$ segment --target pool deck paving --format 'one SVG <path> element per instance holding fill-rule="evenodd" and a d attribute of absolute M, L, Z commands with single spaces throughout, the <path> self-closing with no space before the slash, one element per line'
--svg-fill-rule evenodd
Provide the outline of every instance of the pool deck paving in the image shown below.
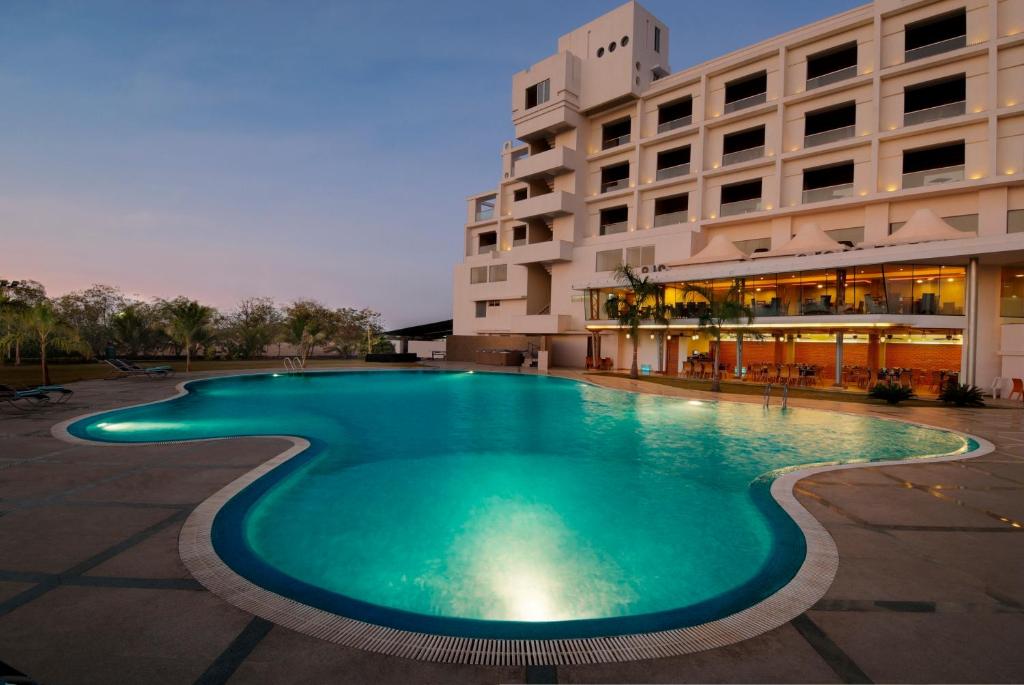
<path fill-rule="evenodd" d="M 683 656 L 625 663 L 547 667 L 453 665 L 413 661 L 340 646 L 282 628 L 243 611 L 209 593 L 191 577 L 178 556 L 178 534 L 186 517 L 198 504 L 231 481 L 289 447 L 283 439 L 251 438 L 133 447 L 67 443 L 51 436 L 52 425 L 77 415 L 169 397 L 182 376 L 167 380 L 88 381 L 75 384 L 71 402 L 30 412 L 0 409 L 0 682 L 20 673 L 39 683 L 174 683 L 469 682 L 1022 682 L 1024 675 L 1024 530 L 1024 480 L 1024 408 L 956 409 L 878 406 L 829 400 L 791 400 L 790 405 L 907 419 L 967 432 L 993 441 L 996 451 L 970 460 L 851 469 L 815 474 L 797 483 L 798 498 L 834 537 L 840 554 L 839 572 L 827 593 L 813 608 L 775 630 L 731 646 Z M 691 398 L 714 399 L 711 393 L 609 377 L 588 377 L 606 386 Z M 761 402 L 760 398 L 729 396 L 729 400 Z"/>

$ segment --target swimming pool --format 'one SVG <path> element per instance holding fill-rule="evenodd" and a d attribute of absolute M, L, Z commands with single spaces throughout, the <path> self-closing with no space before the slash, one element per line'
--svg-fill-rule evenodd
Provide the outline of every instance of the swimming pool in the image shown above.
<path fill-rule="evenodd" d="M 765 411 L 758 405 L 690 401 L 616 391 L 566 379 L 528 375 L 425 371 L 390 371 L 241 376 L 188 383 L 187 393 L 172 400 L 89 416 L 66 427 L 73 437 L 119 443 L 172 441 L 246 435 L 291 435 L 306 438 L 310 447 L 234 494 L 215 516 L 211 535 L 215 552 L 233 571 L 260 587 L 308 606 L 366 622 L 414 632 L 488 639 L 560 639 L 645 633 L 703 624 L 738 612 L 774 594 L 794 577 L 805 558 L 805 535 L 769 494 L 769 484 L 782 469 L 809 464 L 904 458 L 966 452 L 975 446 L 961 435 L 906 423 L 805 409 Z"/>

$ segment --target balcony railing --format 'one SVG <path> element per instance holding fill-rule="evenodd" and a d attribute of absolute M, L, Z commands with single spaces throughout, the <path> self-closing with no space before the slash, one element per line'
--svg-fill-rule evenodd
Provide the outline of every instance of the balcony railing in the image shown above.
<path fill-rule="evenodd" d="M 958 101 L 919 110 L 904 113 L 903 122 L 903 126 L 908 126 L 962 115 L 966 113 L 966 101 Z"/>
<path fill-rule="evenodd" d="M 802 203 L 806 204 L 843 198 L 852 197 L 854 193 L 854 185 L 851 183 L 848 183 L 812 189 L 803 190 L 802 197 Z"/>
<path fill-rule="evenodd" d="M 520 239 L 515 239 L 511 242 L 513 247 L 519 247 L 524 246 L 528 244 L 527 238 L 522 238 Z"/>
<path fill-rule="evenodd" d="M 964 165 L 954 165 L 941 168 L 924 170 L 916 172 L 905 173 L 902 177 L 902 185 L 904 189 L 920 187 L 937 184 L 964 181 Z"/>
<path fill-rule="evenodd" d="M 631 134 L 626 134 L 618 137 L 604 139 L 602 142 L 602 149 L 605 150 L 629 143 L 631 139 Z"/>
<path fill-rule="evenodd" d="M 722 166 L 725 166 L 760 158 L 764 156 L 764 145 L 723 154 L 722 159 Z"/>
<path fill-rule="evenodd" d="M 608 235 L 622 233 L 626 232 L 628 229 L 628 222 L 626 221 L 599 225 L 599 235 Z"/>
<path fill-rule="evenodd" d="M 497 249 L 497 245 L 491 244 L 493 245 L 480 245 L 478 249 L 478 254 L 486 254 L 495 252 Z"/>
<path fill-rule="evenodd" d="M 475 212 L 475 221 L 480 221 L 489 220 L 493 218 L 494 214 L 494 208 L 490 209 L 484 210 L 479 210 Z"/>
<path fill-rule="evenodd" d="M 690 172 L 690 163 L 682 164 L 663 168 L 656 170 L 656 180 L 661 180 L 688 175 Z"/>
<path fill-rule="evenodd" d="M 657 227 L 666 226 L 684 223 L 688 222 L 688 211 L 677 211 L 668 213 L 656 214 L 654 218 L 654 226 Z"/>
<path fill-rule="evenodd" d="M 857 65 L 852 65 L 831 72 L 807 79 L 806 82 L 806 90 L 810 90 L 852 78 L 857 75 Z"/>
<path fill-rule="evenodd" d="M 766 92 L 762 92 L 748 97 L 726 103 L 723 110 L 726 114 L 767 102 L 766 101 Z"/>
<path fill-rule="evenodd" d="M 966 45 L 966 35 L 961 35 L 905 51 L 905 62 L 909 62 L 965 47 Z"/>
<path fill-rule="evenodd" d="M 620 189 L 629 188 L 629 179 L 627 178 L 610 181 L 606 181 L 601 184 L 601 193 L 605 193 Z"/>
<path fill-rule="evenodd" d="M 855 126 L 851 125 L 812 134 L 804 136 L 804 147 L 807 148 L 855 137 Z"/>
<path fill-rule="evenodd" d="M 758 211 L 762 210 L 762 202 L 761 198 L 751 198 L 751 199 L 735 201 L 721 204 L 720 211 L 720 217 L 731 216 Z"/>
<path fill-rule="evenodd" d="M 687 116 L 659 124 L 657 128 L 657 133 L 663 133 L 675 129 L 684 127 L 690 125 L 692 122 L 692 115 L 687 115 Z"/>

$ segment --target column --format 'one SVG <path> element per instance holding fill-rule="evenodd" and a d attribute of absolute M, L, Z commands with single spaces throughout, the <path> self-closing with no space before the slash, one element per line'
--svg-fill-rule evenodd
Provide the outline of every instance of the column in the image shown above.
<path fill-rule="evenodd" d="M 867 359 L 867 365 L 871 374 L 875 374 L 880 366 L 880 345 L 879 341 L 880 337 L 878 333 L 870 333 L 868 336 Z M 873 378 L 868 380 L 873 380 Z"/>
<path fill-rule="evenodd" d="M 977 347 L 978 339 L 978 259 L 973 257 L 969 261 L 966 274 L 966 285 L 965 308 L 967 327 L 964 333 L 960 383 L 974 385 L 976 376 Z"/>
<path fill-rule="evenodd" d="M 835 335 L 835 362 L 834 381 L 833 385 L 836 387 L 842 387 L 842 377 L 843 357 L 844 351 L 843 346 L 844 334 L 838 331 Z"/>
<path fill-rule="evenodd" d="M 742 332 L 738 332 L 736 339 L 736 357 L 735 376 L 742 378 L 743 358 L 743 337 Z"/>
<path fill-rule="evenodd" d="M 794 334 L 788 334 L 787 337 L 784 363 L 795 363 L 796 351 L 796 338 Z"/>
<path fill-rule="evenodd" d="M 773 363 L 780 364 L 784 363 L 785 355 L 785 346 L 783 342 L 783 337 L 780 335 L 774 335 Z"/>

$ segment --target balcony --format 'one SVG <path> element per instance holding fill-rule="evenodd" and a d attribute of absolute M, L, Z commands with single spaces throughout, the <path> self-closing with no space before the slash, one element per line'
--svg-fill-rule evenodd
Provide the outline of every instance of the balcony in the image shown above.
<path fill-rule="evenodd" d="M 905 62 L 909 62 L 925 58 L 966 47 L 966 35 L 960 35 L 933 43 L 908 50 L 905 51 Z"/>
<path fill-rule="evenodd" d="M 603 236 L 627 232 L 628 228 L 628 221 L 620 221 L 620 222 L 601 224 L 599 227 L 599 235 Z"/>
<path fill-rule="evenodd" d="M 851 125 L 812 134 L 804 136 L 804 147 L 807 148 L 847 139 L 855 137 L 855 126 Z"/>
<path fill-rule="evenodd" d="M 555 191 L 548 193 L 517 201 L 512 204 L 512 218 L 521 221 L 533 218 L 551 217 L 568 215 L 574 213 L 575 195 L 563 191 Z"/>
<path fill-rule="evenodd" d="M 537 314 L 535 315 L 517 315 L 511 317 L 511 333 L 541 335 L 563 333 L 569 330 L 571 326 L 571 316 L 563 314 Z"/>
<path fill-rule="evenodd" d="M 578 166 L 578 157 L 575 150 L 560 146 L 517 161 L 515 167 L 515 179 L 520 180 L 528 180 L 548 176 L 552 176 L 571 171 Z"/>
<path fill-rule="evenodd" d="M 654 227 L 659 227 L 680 224 L 688 222 L 689 216 L 687 211 L 677 211 L 661 214 L 656 214 L 654 218 Z"/>
<path fill-rule="evenodd" d="M 720 204 L 720 217 L 733 216 L 762 210 L 762 202 L 761 198 L 752 198 L 750 199 L 742 200 Z"/>
<path fill-rule="evenodd" d="M 825 187 L 803 190 L 802 197 L 802 203 L 807 204 L 845 198 L 853 197 L 854 193 L 854 186 L 851 182 Z"/>
<path fill-rule="evenodd" d="M 494 218 L 494 208 L 492 207 L 485 210 L 477 210 L 474 215 L 474 220 L 477 222 L 490 220 Z"/>
<path fill-rule="evenodd" d="M 603 193 L 611 192 L 617 190 L 629 188 L 629 177 L 620 179 L 603 182 L 601 185 L 600 192 Z"/>
<path fill-rule="evenodd" d="M 556 240 L 549 240 L 544 242 L 540 242 L 516 247 L 509 253 L 510 263 L 521 265 L 533 263 L 540 263 L 563 262 L 572 260 L 573 245 L 570 241 Z"/>
<path fill-rule="evenodd" d="M 631 134 L 628 133 L 620 136 L 608 138 L 602 140 L 602 150 L 606 150 L 629 143 L 631 139 Z"/>
<path fill-rule="evenodd" d="M 922 187 L 939 184 L 963 181 L 965 176 L 965 167 L 961 164 L 941 168 L 925 170 L 903 174 L 902 179 L 902 185 L 903 189 Z"/>
<path fill-rule="evenodd" d="M 764 156 L 764 145 L 723 154 L 722 159 L 722 167 L 738 163 L 761 158 Z"/>
<path fill-rule="evenodd" d="M 766 92 L 762 92 L 751 96 L 725 103 L 724 109 L 724 113 L 727 114 L 761 104 L 766 103 Z"/>
<path fill-rule="evenodd" d="M 966 113 L 966 101 L 958 101 L 919 110 L 904 113 L 903 122 L 903 126 L 909 126 L 962 115 Z"/>
<path fill-rule="evenodd" d="M 684 176 L 688 175 L 690 172 L 690 164 L 687 163 L 659 169 L 656 172 L 656 180 L 660 181 L 666 179 Z"/>
<path fill-rule="evenodd" d="M 659 124 L 657 128 L 657 133 L 660 134 L 676 129 L 691 125 L 692 123 L 692 114 L 684 117 L 679 118 Z"/>
<path fill-rule="evenodd" d="M 854 64 L 831 72 L 807 79 L 806 82 L 806 90 L 811 90 L 852 78 L 857 76 L 857 65 Z"/>

